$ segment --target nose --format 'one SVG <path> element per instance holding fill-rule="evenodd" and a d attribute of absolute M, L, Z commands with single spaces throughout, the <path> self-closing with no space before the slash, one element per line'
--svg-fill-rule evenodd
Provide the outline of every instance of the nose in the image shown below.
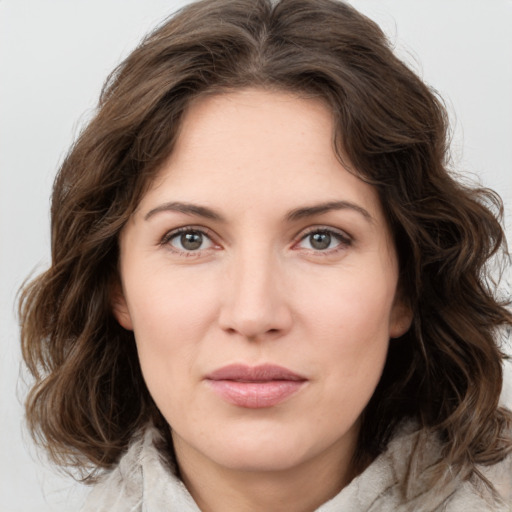
<path fill-rule="evenodd" d="M 277 259 L 269 254 L 262 254 L 262 251 L 248 251 L 235 257 L 226 277 L 224 298 L 219 317 L 219 324 L 222 329 L 231 334 L 236 334 L 248 340 L 259 340 L 283 336 L 290 330 L 292 323 L 292 315 L 289 302 L 289 291 L 283 281 L 283 270 Z"/>

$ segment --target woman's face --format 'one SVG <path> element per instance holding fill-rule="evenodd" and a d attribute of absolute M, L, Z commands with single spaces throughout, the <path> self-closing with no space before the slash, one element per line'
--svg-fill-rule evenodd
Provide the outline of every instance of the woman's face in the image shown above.
<path fill-rule="evenodd" d="M 397 297 L 398 263 L 392 239 L 374 188 L 343 169 L 332 149 L 333 122 L 329 110 L 320 102 L 279 92 L 248 89 L 196 100 L 187 112 L 175 149 L 121 235 L 121 288 L 113 306 L 117 319 L 126 328 L 134 331 L 143 375 L 157 405 L 171 427 L 178 456 L 191 456 L 215 465 L 238 470 L 286 470 L 331 455 L 349 460 L 358 434 L 358 420 L 380 379 L 390 338 L 402 335 L 410 325 L 410 313 Z"/>

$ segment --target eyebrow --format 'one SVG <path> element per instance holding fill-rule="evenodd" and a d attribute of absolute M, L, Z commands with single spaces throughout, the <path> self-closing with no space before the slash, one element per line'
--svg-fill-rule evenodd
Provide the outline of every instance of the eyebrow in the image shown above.
<path fill-rule="evenodd" d="M 221 215 L 208 207 L 182 202 L 168 202 L 157 207 L 149 211 L 144 218 L 146 220 L 161 212 L 173 211 L 191 215 L 199 216 L 211 220 L 224 222 L 225 220 Z"/>
<path fill-rule="evenodd" d="M 286 216 L 287 222 L 294 222 L 306 218 L 324 214 L 334 210 L 339 210 L 350 209 L 360 214 L 367 220 L 373 223 L 374 219 L 366 209 L 354 203 L 347 201 L 332 201 L 310 206 L 297 208 L 290 211 Z M 225 222 L 224 217 L 212 209 L 207 207 L 189 203 L 173 201 L 158 206 L 149 211 L 144 218 L 146 220 L 161 212 L 177 212 L 189 215 L 193 215 L 220 222 Z"/>
<path fill-rule="evenodd" d="M 354 203 L 347 201 L 332 201 L 306 207 L 303 207 L 295 209 L 288 213 L 287 220 L 291 222 L 318 215 L 324 214 L 334 210 L 343 210 L 347 209 L 352 210 L 362 215 L 369 222 L 373 223 L 374 219 L 366 209 Z"/>

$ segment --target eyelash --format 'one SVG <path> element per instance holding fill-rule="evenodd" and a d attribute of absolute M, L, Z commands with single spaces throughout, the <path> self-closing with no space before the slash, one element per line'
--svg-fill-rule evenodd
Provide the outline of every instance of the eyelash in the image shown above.
<path fill-rule="evenodd" d="M 313 234 L 324 234 L 328 235 L 339 242 L 337 246 L 333 248 L 328 248 L 323 250 L 317 249 L 305 249 L 317 255 L 324 256 L 331 255 L 346 249 L 352 245 L 353 241 L 352 237 L 345 232 L 328 227 L 316 226 L 310 228 L 300 237 L 299 241 L 294 244 L 294 247 L 306 240 Z"/>
<path fill-rule="evenodd" d="M 186 257 L 197 257 L 202 255 L 204 251 L 211 248 L 196 250 L 181 250 L 171 245 L 171 241 L 181 235 L 188 233 L 193 233 L 201 235 L 210 241 L 214 246 L 216 245 L 210 232 L 204 228 L 202 228 L 191 226 L 186 226 L 169 231 L 165 234 L 160 241 L 159 245 L 169 247 L 172 251 L 177 253 Z"/>
<path fill-rule="evenodd" d="M 306 232 L 302 234 L 298 241 L 293 244 L 292 248 L 296 248 L 300 243 L 306 240 L 313 234 L 322 234 L 329 235 L 340 243 L 334 248 L 318 249 L 311 248 L 306 250 L 317 255 L 325 256 L 330 255 L 347 248 L 351 246 L 353 242 L 352 237 L 346 233 L 332 228 L 318 226 L 309 228 Z M 158 245 L 169 247 L 171 250 L 187 257 L 198 257 L 211 248 L 192 250 L 181 250 L 171 245 L 171 241 L 184 234 L 189 233 L 196 233 L 208 239 L 214 246 L 217 245 L 209 231 L 201 227 L 185 226 L 170 231 L 165 234 L 160 241 Z"/>

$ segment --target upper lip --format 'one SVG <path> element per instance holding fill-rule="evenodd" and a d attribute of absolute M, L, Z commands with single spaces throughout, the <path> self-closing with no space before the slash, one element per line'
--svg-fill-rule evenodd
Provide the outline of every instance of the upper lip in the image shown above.
<path fill-rule="evenodd" d="M 274 380 L 303 381 L 308 379 L 284 367 L 272 364 L 264 364 L 255 366 L 251 366 L 242 364 L 232 364 L 213 371 L 206 376 L 206 380 L 228 380 L 244 382 L 266 382 Z"/>

